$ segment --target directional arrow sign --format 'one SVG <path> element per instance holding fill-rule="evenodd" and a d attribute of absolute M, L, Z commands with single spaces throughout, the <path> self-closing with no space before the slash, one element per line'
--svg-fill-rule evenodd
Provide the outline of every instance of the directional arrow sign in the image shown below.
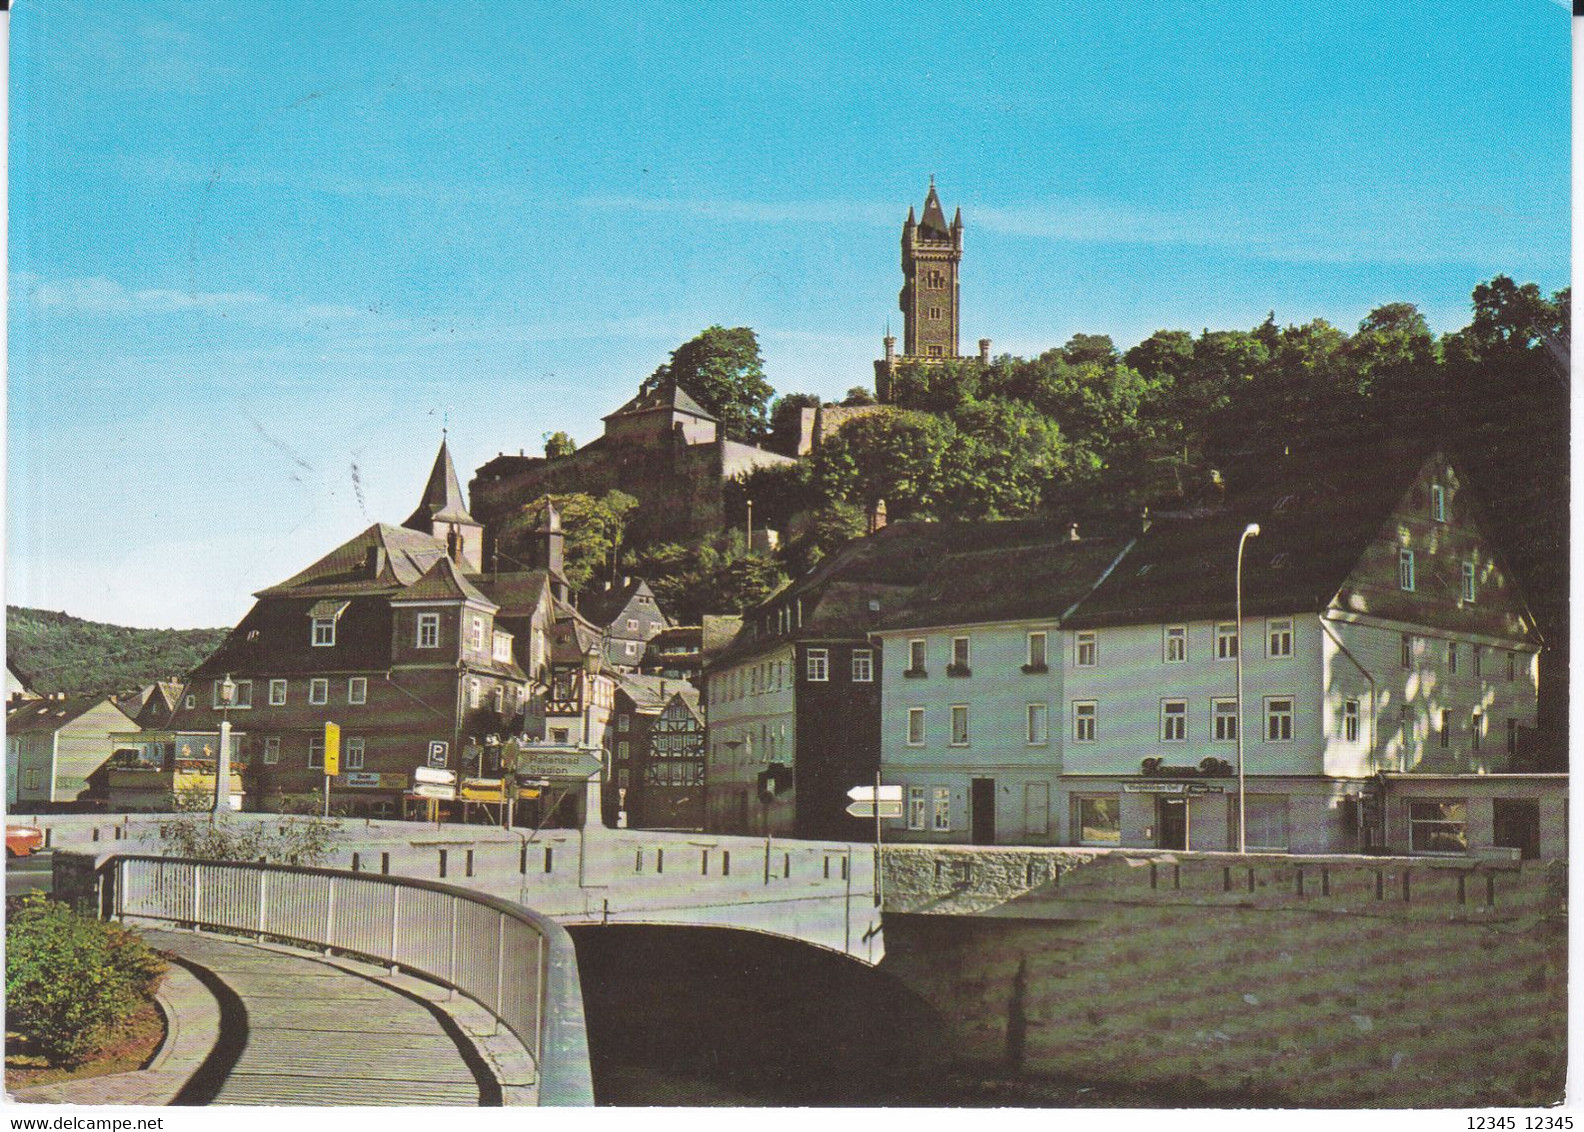
<path fill-rule="evenodd" d="M 441 769 L 425 766 L 415 767 L 414 778 L 416 782 L 444 785 L 454 785 L 457 777 L 455 769 Z"/>
<path fill-rule="evenodd" d="M 871 818 L 875 817 L 896 819 L 902 817 L 904 812 L 903 802 L 899 799 L 893 800 L 883 798 L 877 803 L 869 799 L 853 801 L 846 808 L 846 814 L 859 818 Z"/>
<path fill-rule="evenodd" d="M 413 787 L 413 793 L 417 796 L 425 798 L 441 800 L 456 800 L 457 790 L 455 786 L 426 783 L 419 783 Z"/>
<path fill-rule="evenodd" d="M 856 802 L 873 803 L 877 798 L 877 787 L 865 785 L 852 787 L 847 793 L 847 797 Z M 903 787 L 899 785 L 880 785 L 878 789 L 878 800 L 883 803 L 894 802 L 900 804 L 903 800 Z"/>

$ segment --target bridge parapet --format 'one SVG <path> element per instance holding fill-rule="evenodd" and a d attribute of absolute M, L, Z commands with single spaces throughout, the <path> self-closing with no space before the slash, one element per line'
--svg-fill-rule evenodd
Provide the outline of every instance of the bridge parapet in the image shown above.
<path fill-rule="evenodd" d="M 1066 919 L 1090 918 L 1104 905 L 1193 905 L 1316 910 L 1409 919 L 1496 921 L 1566 913 L 1566 863 L 1467 857 L 1298 856 L 1279 854 L 1183 853 L 1026 847 L 892 846 L 884 850 L 885 907 L 888 912 Z"/>

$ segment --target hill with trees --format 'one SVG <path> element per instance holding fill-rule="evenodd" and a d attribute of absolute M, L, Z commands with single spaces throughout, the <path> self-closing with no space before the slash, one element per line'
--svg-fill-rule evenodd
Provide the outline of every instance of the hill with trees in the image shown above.
<path fill-rule="evenodd" d="M 230 630 L 224 628 L 183 630 L 130 628 L 80 619 L 65 613 L 6 606 L 6 649 L 8 662 L 22 674 L 32 690 L 43 693 L 111 693 L 136 688 L 155 681 L 186 674 L 217 648 Z"/>

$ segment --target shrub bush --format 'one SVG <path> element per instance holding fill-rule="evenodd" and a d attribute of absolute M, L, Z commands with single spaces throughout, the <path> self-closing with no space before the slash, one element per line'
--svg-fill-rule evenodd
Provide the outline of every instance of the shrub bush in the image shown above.
<path fill-rule="evenodd" d="M 53 1065 L 73 1067 L 94 1052 L 113 1029 L 149 998 L 167 965 L 134 931 L 73 912 L 68 906 L 31 893 L 9 907 L 5 935 L 6 1006 L 8 1027 L 24 1036 Z"/>

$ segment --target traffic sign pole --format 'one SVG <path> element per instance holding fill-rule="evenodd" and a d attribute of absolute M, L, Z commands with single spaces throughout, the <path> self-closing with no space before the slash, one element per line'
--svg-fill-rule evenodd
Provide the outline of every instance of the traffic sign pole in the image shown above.
<path fill-rule="evenodd" d="M 880 800 L 881 794 L 881 771 L 877 768 L 875 778 L 875 808 L 874 891 L 874 904 L 877 909 L 881 907 L 883 898 L 883 885 L 881 843 L 882 839 L 882 824 Z"/>

